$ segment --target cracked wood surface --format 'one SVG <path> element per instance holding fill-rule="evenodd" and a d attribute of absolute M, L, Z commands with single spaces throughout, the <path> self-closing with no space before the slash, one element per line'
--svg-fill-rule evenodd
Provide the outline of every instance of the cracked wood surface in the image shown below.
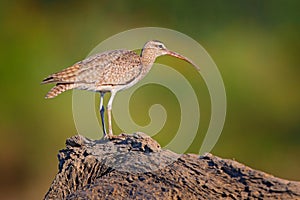
<path fill-rule="evenodd" d="M 235 161 L 224 159 L 208 154 L 201 156 L 193 154 L 186 154 L 180 155 L 170 151 L 161 149 L 159 144 L 154 140 L 142 133 L 137 133 L 130 135 L 123 134 L 111 140 L 102 140 L 94 141 L 78 135 L 68 139 L 66 143 L 66 149 L 61 150 L 58 155 L 59 161 L 59 170 L 44 199 L 300 199 L 300 182 L 284 180 L 262 172 L 250 168 Z"/>

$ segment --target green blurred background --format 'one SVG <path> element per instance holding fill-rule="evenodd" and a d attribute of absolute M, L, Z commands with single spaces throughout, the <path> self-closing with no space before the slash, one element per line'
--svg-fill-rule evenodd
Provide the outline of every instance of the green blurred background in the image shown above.
<path fill-rule="evenodd" d="M 0 1 L 1 47 L 0 85 L 2 94 L 0 100 L 0 129 L 1 133 L 0 148 L 0 199 L 41 199 L 47 191 L 57 171 L 57 152 L 64 147 L 65 139 L 77 133 L 72 116 L 72 93 L 68 92 L 53 100 L 47 100 L 43 98 L 51 86 L 41 86 L 40 81 L 48 75 L 84 58 L 98 43 L 112 35 L 133 28 L 151 26 L 170 28 L 186 34 L 198 41 L 207 50 L 218 66 L 224 80 L 227 94 L 228 107 L 226 123 L 222 134 L 212 153 L 221 157 L 235 159 L 249 166 L 286 179 L 300 180 L 300 95 L 299 62 L 300 42 L 299 38 L 300 20 L 300 0 L 244 1 L 235 0 L 225 1 L 216 0 L 210 1 L 120 1 L 60 1 L 56 0 L 32 1 Z M 146 105 L 159 101 L 170 102 L 166 108 L 174 116 L 168 124 L 168 132 L 178 127 L 179 113 L 178 104 L 171 93 L 164 88 L 152 86 L 147 86 L 136 94 L 139 98 L 134 102 L 146 110 L 140 114 L 132 113 L 139 124 L 147 124 L 147 119 L 142 117 L 147 114 L 147 106 L 142 105 L 142 98 L 147 99 Z M 205 92 L 201 95 L 203 84 L 194 90 L 199 91 L 198 98 L 202 99 L 201 114 L 209 111 L 209 98 Z M 197 152 L 202 136 L 198 136 L 188 152 Z M 204 125 L 200 127 L 199 133 L 206 130 L 209 114 L 202 115 Z M 182 72 L 194 81 L 193 75 L 194 71 L 186 70 Z M 167 58 L 159 58 L 161 62 L 176 62 Z M 152 91 L 157 91 L 155 96 Z M 161 139 L 161 135 L 157 139 Z"/>

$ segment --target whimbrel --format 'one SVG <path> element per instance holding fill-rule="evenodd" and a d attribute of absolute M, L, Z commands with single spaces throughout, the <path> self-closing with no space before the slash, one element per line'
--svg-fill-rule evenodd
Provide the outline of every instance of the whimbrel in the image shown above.
<path fill-rule="evenodd" d="M 59 72 L 52 74 L 43 80 L 42 83 L 57 83 L 47 94 L 45 98 L 53 98 L 66 90 L 75 89 L 87 90 L 91 91 L 100 92 L 100 113 L 104 137 L 109 138 L 113 137 L 112 124 L 112 118 L 111 113 L 113 100 L 117 92 L 128 88 L 132 86 L 142 79 L 150 70 L 157 57 L 164 55 L 169 55 L 186 61 L 194 66 L 198 70 L 200 69 L 189 59 L 175 52 L 168 50 L 162 42 L 155 40 L 151 40 L 146 43 L 143 48 L 140 55 L 136 54 L 134 51 L 128 50 L 113 50 L 93 55 Z M 111 94 L 107 105 L 108 125 L 108 136 L 105 127 L 103 98 L 106 92 L 110 92 Z"/>

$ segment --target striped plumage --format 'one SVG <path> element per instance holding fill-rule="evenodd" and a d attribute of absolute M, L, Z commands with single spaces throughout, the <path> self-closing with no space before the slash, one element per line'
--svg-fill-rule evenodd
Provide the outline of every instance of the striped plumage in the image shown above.
<path fill-rule="evenodd" d="M 46 94 L 45 98 L 53 98 L 65 91 L 70 89 L 74 89 L 74 84 L 67 83 L 61 84 L 62 83 L 57 83 L 56 86 L 55 86 Z"/>
<path fill-rule="evenodd" d="M 137 55 L 134 51 L 126 50 L 116 50 L 108 51 L 91 56 L 59 72 L 53 74 L 44 79 L 42 83 L 56 83 L 56 85 L 47 93 L 46 98 L 53 98 L 66 90 L 75 89 L 87 90 L 99 92 L 101 93 L 100 106 L 100 111 L 104 135 L 107 137 L 112 137 L 111 114 L 111 109 L 113 100 L 116 93 L 120 90 L 128 88 L 135 84 L 140 80 L 148 73 L 157 57 L 164 55 L 170 55 L 184 60 L 194 65 L 198 69 L 189 59 L 174 52 L 168 50 L 163 43 L 155 40 L 147 41 L 142 50 L 141 55 Z M 109 130 L 109 135 L 106 135 L 104 116 L 103 97 L 106 92 L 110 92 L 111 96 L 107 106 Z"/>
<path fill-rule="evenodd" d="M 42 83 L 56 83 L 56 87 L 55 85 L 46 96 L 46 98 L 53 98 L 59 94 L 67 90 L 72 89 L 79 89 L 95 91 L 109 91 L 115 87 L 126 87 L 129 83 L 133 81 L 140 75 L 142 70 L 142 66 L 140 57 L 135 52 L 127 50 L 113 50 L 92 56 L 69 67 L 57 73 L 55 73 L 44 79 Z M 127 62 L 129 58 L 131 62 Z"/>

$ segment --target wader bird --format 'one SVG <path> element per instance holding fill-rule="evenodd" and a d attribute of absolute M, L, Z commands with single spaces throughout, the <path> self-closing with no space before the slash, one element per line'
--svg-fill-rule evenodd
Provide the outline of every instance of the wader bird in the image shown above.
<path fill-rule="evenodd" d="M 175 52 L 168 50 L 162 42 L 155 40 L 151 40 L 146 43 L 143 48 L 140 55 L 137 54 L 133 51 L 129 50 L 113 50 L 93 55 L 59 72 L 50 75 L 42 81 L 43 84 L 50 83 L 57 83 L 47 94 L 45 98 L 53 98 L 66 90 L 75 89 L 87 90 L 101 93 L 100 94 L 100 112 L 103 131 L 105 138 L 113 138 L 112 123 L 112 115 L 111 113 L 113 100 L 117 92 L 129 88 L 145 77 L 150 70 L 157 57 L 164 55 L 170 55 L 186 61 L 194 66 L 198 70 L 200 69 L 189 59 Z M 104 115 L 105 110 L 103 103 L 103 99 L 106 92 L 110 92 L 111 95 L 107 105 L 108 125 L 108 135 L 106 131 Z"/>

